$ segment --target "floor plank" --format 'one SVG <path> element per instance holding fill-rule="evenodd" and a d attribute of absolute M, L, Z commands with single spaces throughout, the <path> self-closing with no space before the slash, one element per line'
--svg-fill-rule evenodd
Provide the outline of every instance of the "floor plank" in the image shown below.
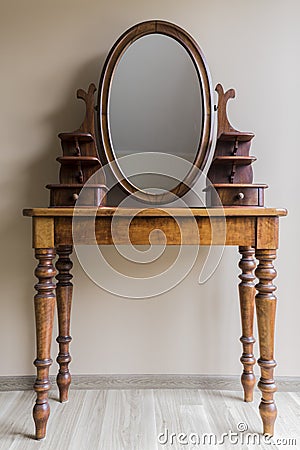
<path fill-rule="evenodd" d="M 186 389 L 111 389 L 109 390 L 71 390 L 69 403 L 63 404 L 58 403 L 56 392 L 51 391 L 50 400 L 51 411 L 46 440 L 38 442 L 33 439 L 34 426 L 31 414 L 35 396 L 33 392 L 27 391 L 0 392 L 0 450 L 162 450 L 221 449 L 230 450 L 237 448 L 242 450 L 291 449 L 300 448 L 300 392 L 280 392 L 275 395 L 278 408 L 278 417 L 276 423 L 276 435 L 272 440 L 281 439 L 281 445 L 263 443 L 261 432 L 262 426 L 258 411 L 261 393 L 255 392 L 254 403 L 243 403 L 242 393 L 237 391 Z M 222 433 L 230 433 L 237 433 L 239 444 L 233 444 L 228 441 L 228 435 L 221 444 Z M 247 435 L 258 436 L 261 444 L 246 441 Z M 284 439 L 293 439 L 297 442 L 285 443 Z M 245 429 L 239 431 L 240 424 L 244 424 Z M 197 438 L 201 438 L 201 444 L 197 443 Z"/>

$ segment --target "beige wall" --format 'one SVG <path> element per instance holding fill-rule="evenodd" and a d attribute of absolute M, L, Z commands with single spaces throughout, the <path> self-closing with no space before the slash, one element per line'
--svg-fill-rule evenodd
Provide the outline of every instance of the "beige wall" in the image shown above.
<path fill-rule="evenodd" d="M 84 108 L 75 100 L 75 91 L 93 81 L 97 84 L 102 61 L 113 42 L 126 28 L 142 20 L 157 18 L 175 22 L 193 35 L 205 52 L 215 84 L 220 81 L 226 88 L 236 87 L 238 100 L 229 107 L 233 125 L 242 130 L 250 130 L 256 133 L 252 151 L 258 158 L 255 168 L 256 181 L 268 183 L 267 204 L 290 209 L 289 217 L 281 221 L 281 246 L 278 263 L 278 311 L 276 355 L 279 363 L 277 375 L 299 375 L 299 361 L 295 350 L 300 337 L 298 321 L 300 310 L 298 298 L 299 236 L 296 225 L 300 218 L 297 189 L 299 178 L 299 85 L 300 75 L 299 44 L 300 35 L 299 20 L 300 8 L 298 0 L 208 1 L 192 0 L 188 2 L 175 0 L 129 1 L 29 0 L 25 2 L 2 0 L 0 25 L 1 87 L 1 219 L 0 375 L 35 373 L 31 362 L 34 358 L 33 281 L 32 271 L 34 266 L 30 244 L 30 220 L 21 217 L 22 207 L 48 205 L 48 194 L 43 185 L 57 180 L 58 166 L 54 159 L 61 153 L 56 133 L 78 128 Z M 240 373 L 240 327 L 236 281 L 238 273 L 236 248 L 228 248 L 225 253 L 218 270 L 201 289 L 197 283 L 198 272 L 197 265 L 179 286 L 167 293 L 153 299 L 143 300 L 125 300 L 102 291 L 90 281 L 76 261 L 73 272 L 77 282 L 74 298 L 72 335 L 73 373 L 199 373 L 232 374 Z"/>

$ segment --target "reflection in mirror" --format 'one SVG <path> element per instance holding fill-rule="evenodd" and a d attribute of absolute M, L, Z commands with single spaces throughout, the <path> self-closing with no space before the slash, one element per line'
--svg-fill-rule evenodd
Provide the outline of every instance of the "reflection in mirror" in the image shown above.
<path fill-rule="evenodd" d="M 120 59 L 113 76 L 109 99 L 109 123 L 110 137 L 114 154 L 116 159 L 136 153 L 153 152 L 164 153 L 177 156 L 193 164 L 197 153 L 203 127 L 203 97 L 197 71 L 190 56 L 183 46 L 174 39 L 166 35 L 156 34 L 149 34 L 138 39 L 128 47 Z M 119 166 L 124 176 L 130 178 L 131 183 L 139 189 L 153 192 L 152 188 L 171 190 L 181 181 L 185 178 L 190 168 L 189 164 L 180 164 L 180 159 L 171 162 L 174 172 L 170 171 L 170 165 L 164 167 L 166 159 L 156 155 L 151 165 L 151 170 L 155 175 L 148 174 L 128 177 L 129 172 L 125 162 L 122 166 L 122 159 L 119 159 Z M 130 173 L 147 173 L 147 166 L 141 171 L 139 167 L 135 169 L 131 165 Z M 166 173 L 165 168 L 169 176 L 158 175 Z M 139 158 L 137 164 L 142 163 Z M 131 164 L 134 158 L 130 158 Z"/>

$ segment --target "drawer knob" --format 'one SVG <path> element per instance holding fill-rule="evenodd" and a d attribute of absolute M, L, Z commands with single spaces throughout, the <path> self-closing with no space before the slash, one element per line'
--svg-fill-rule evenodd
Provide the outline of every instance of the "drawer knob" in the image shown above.
<path fill-rule="evenodd" d="M 244 193 L 241 192 L 237 194 L 237 199 L 241 200 L 244 199 L 245 196 Z"/>
<path fill-rule="evenodd" d="M 72 197 L 74 201 L 77 201 L 79 197 L 80 196 L 76 193 L 73 193 Z"/>

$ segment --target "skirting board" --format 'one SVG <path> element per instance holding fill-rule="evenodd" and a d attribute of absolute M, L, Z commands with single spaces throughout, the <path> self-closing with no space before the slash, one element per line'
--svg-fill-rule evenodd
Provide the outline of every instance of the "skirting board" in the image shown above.
<path fill-rule="evenodd" d="M 220 390 L 241 391 L 242 387 L 240 381 L 240 377 L 234 376 L 193 375 L 187 375 L 177 374 L 173 375 L 165 374 L 133 375 L 119 375 L 114 374 L 110 375 L 100 375 L 94 374 L 92 375 L 73 375 L 72 380 L 71 389 L 78 390 L 125 389 L 191 389 Z M 0 391 L 20 391 L 33 389 L 33 384 L 36 376 L 0 376 Z M 300 391 L 300 377 L 277 377 L 275 381 L 280 392 L 295 392 Z M 49 376 L 52 384 L 52 389 L 56 389 L 55 380 L 55 376 Z"/>

